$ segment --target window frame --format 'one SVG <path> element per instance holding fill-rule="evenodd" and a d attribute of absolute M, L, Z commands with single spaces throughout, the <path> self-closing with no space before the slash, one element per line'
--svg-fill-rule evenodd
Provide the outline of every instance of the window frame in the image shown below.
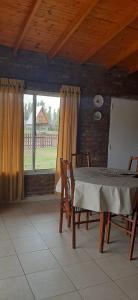
<path fill-rule="evenodd" d="M 35 147 L 35 143 L 36 125 L 36 107 L 37 97 L 38 95 L 54 97 L 59 97 L 60 99 L 60 93 L 56 92 L 50 92 L 34 90 L 29 90 L 25 89 L 23 95 L 23 102 L 24 100 L 24 96 L 25 94 L 32 95 L 33 97 L 33 114 L 32 116 L 33 120 L 32 137 L 32 170 L 25 170 L 24 168 L 24 174 L 27 175 L 45 174 L 55 174 L 55 168 L 49 169 L 35 169 L 35 151 L 36 151 Z"/>

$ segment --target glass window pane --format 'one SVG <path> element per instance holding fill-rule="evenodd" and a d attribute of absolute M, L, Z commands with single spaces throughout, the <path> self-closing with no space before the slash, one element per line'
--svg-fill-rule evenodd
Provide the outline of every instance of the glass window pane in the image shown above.
<path fill-rule="evenodd" d="M 59 97 L 44 96 L 38 95 L 37 94 L 36 107 L 36 131 L 35 144 L 36 150 L 35 148 L 36 153 L 35 162 L 35 169 L 51 169 L 56 167 L 57 148 L 58 136 L 59 115 L 60 99 Z"/>
<path fill-rule="evenodd" d="M 33 128 L 32 124 L 33 118 L 32 119 L 33 111 L 33 95 L 25 94 L 24 95 L 24 170 L 31 170 L 33 169 L 32 160 L 32 128 Z"/>

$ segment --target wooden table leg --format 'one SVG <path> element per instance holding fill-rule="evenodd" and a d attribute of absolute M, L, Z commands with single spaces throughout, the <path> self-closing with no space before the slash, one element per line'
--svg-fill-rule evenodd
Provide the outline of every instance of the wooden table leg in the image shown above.
<path fill-rule="evenodd" d="M 99 252 L 102 253 L 103 253 L 104 245 L 105 229 L 107 217 L 107 213 L 105 212 L 100 212 L 100 217 L 99 232 Z"/>

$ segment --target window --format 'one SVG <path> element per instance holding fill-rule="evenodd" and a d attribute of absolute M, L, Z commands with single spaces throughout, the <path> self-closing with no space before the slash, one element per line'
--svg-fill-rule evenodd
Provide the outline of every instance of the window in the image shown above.
<path fill-rule="evenodd" d="M 33 170 L 33 171 L 45 169 L 55 169 L 56 165 L 57 148 L 58 138 L 59 113 L 60 105 L 60 98 L 58 97 L 41 94 L 33 93 L 32 94 L 26 93 L 24 96 L 24 170 Z"/>

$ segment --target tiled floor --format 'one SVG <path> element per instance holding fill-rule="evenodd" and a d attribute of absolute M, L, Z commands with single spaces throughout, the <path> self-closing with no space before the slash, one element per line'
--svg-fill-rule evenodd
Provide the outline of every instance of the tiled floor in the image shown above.
<path fill-rule="evenodd" d="M 105 247 L 105 253 L 101 255 L 98 251 L 98 224 L 92 224 L 87 232 L 84 226 L 77 230 L 77 249 L 72 251 L 71 244 L 71 232 L 66 226 L 65 221 L 63 234 L 58 234 L 58 200 L 51 200 L 47 201 L 27 202 L 1 209 L 0 222 L 0 300 L 82 300 L 117 300 L 138 299 L 138 237 L 136 241 L 134 254 L 135 258 L 131 263 L 127 259 L 127 237 L 115 230 L 112 230 L 110 245 Z"/>

